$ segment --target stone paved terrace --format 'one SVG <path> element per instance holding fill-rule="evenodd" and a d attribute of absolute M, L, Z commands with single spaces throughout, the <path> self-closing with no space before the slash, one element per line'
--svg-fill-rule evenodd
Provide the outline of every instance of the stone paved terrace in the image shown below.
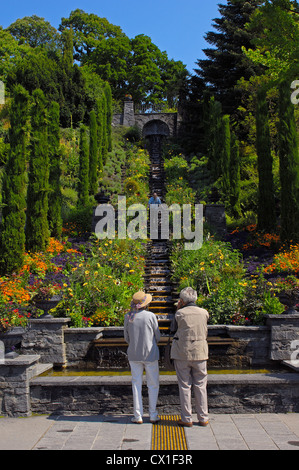
<path fill-rule="evenodd" d="M 151 451 L 152 433 L 153 427 L 145 416 L 143 425 L 136 425 L 131 423 L 131 415 L 110 414 L 112 415 L 80 416 L 36 416 L 28 418 L 0 418 L 0 450 L 91 450 L 114 451 L 127 451 L 116 455 L 134 455 L 139 456 L 141 460 L 148 459 L 157 452 L 144 453 L 139 451 Z M 195 425 L 191 428 L 185 429 L 185 433 L 188 451 L 178 451 L 174 453 L 185 455 L 189 452 L 196 462 L 200 454 L 191 451 L 206 450 L 299 450 L 299 414 L 295 413 L 288 414 L 210 414 L 210 426 L 203 428 Z M 114 453 L 105 452 L 100 459 L 102 464 L 102 459 Z M 135 452 L 129 454 L 130 449 Z"/>

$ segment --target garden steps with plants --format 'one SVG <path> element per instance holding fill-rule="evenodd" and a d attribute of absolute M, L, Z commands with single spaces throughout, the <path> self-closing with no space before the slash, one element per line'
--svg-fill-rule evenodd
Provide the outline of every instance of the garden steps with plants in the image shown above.
<path fill-rule="evenodd" d="M 174 286 L 171 279 L 171 263 L 169 257 L 170 248 L 169 241 L 161 238 L 161 232 L 158 239 L 151 239 L 148 244 L 146 264 L 144 280 L 145 280 L 145 290 L 154 297 L 150 306 L 150 310 L 157 315 L 160 330 L 162 334 L 168 334 L 175 309 L 175 300 L 172 293 Z M 158 135 L 151 140 L 150 152 L 151 162 L 149 184 L 150 186 L 151 196 L 155 191 L 164 203 L 165 193 L 165 183 L 164 163 L 161 154 L 161 140 Z"/>

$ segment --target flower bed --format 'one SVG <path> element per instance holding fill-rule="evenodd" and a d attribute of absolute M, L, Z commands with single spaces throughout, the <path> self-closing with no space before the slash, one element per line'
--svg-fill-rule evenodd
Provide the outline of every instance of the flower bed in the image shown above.
<path fill-rule="evenodd" d="M 26 326 L 28 319 L 32 316 L 36 316 L 43 312 L 37 310 L 32 301 L 37 296 L 44 296 L 46 288 L 50 295 L 63 292 L 63 284 L 68 282 L 69 269 L 76 264 L 76 258 L 82 254 L 76 249 L 71 248 L 69 243 L 56 240 L 51 237 L 47 249 L 44 253 L 26 253 L 23 266 L 21 271 L 10 276 L 4 276 L 0 278 L 0 331 L 5 331 L 10 328 L 16 326 Z"/>
<path fill-rule="evenodd" d="M 72 269 L 72 273 L 69 277 L 69 284 L 65 286 L 65 292 L 64 299 L 55 310 L 55 316 L 66 316 L 71 318 L 72 326 L 78 327 L 91 326 L 112 326 L 122 325 L 124 316 L 130 306 L 130 301 L 133 293 L 143 287 L 143 278 L 145 263 L 145 245 L 138 241 L 122 240 L 114 240 L 104 241 L 94 240 L 90 245 L 90 252 L 88 257 L 82 260 Z"/>
<path fill-rule="evenodd" d="M 71 317 L 71 326 L 81 327 L 88 326 L 105 326 L 122 324 L 124 314 L 129 305 L 133 290 L 137 290 L 143 286 L 143 280 L 145 248 L 142 243 L 119 240 L 105 242 L 91 239 L 79 246 L 71 246 L 70 242 L 60 242 L 51 238 L 48 248 L 45 253 L 26 254 L 24 266 L 20 272 L 9 277 L 0 277 L 0 331 L 6 331 L 15 326 L 26 326 L 29 318 L 38 316 L 42 313 L 34 305 L 34 298 L 43 294 L 45 290 L 49 290 L 54 294 L 60 293 L 62 300 L 56 309 L 51 311 L 52 316 Z"/>

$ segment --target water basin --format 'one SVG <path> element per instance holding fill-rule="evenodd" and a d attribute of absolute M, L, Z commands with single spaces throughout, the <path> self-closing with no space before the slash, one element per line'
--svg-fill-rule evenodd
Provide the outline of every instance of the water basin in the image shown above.
<path fill-rule="evenodd" d="M 82 376 L 101 376 L 105 377 L 114 376 L 130 376 L 131 374 L 129 370 L 125 369 L 96 370 L 85 369 L 85 370 L 80 369 L 80 370 L 72 368 L 64 368 L 62 369 L 51 369 L 45 372 L 40 375 L 42 377 L 59 377 Z M 223 374 L 232 374 L 236 375 L 243 374 L 268 374 L 272 373 L 285 372 L 285 369 L 281 368 L 265 369 L 267 368 L 248 368 L 246 369 L 212 369 L 208 370 L 208 375 Z M 160 373 L 161 376 L 168 375 L 176 375 L 176 371 L 169 371 L 161 370 Z"/>

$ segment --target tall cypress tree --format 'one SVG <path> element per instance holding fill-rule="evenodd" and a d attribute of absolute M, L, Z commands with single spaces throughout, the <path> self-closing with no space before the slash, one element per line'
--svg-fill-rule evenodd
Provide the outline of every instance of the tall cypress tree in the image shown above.
<path fill-rule="evenodd" d="M 298 143 L 294 110 L 294 106 L 291 102 L 290 97 L 290 81 L 284 80 L 280 83 L 279 90 L 279 130 L 278 134 L 279 138 L 280 177 L 281 185 L 281 239 L 286 242 L 295 241 L 299 241 L 299 160 Z"/>
<path fill-rule="evenodd" d="M 49 182 L 50 186 L 48 218 L 50 233 L 52 237 L 60 238 L 62 233 L 62 216 L 61 212 L 62 204 L 62 198 L 60 181 L 61 171 L 61 162 L 60 139 L 60 129 L 59 125 L 60 115 L 60 111 L 59 104 L 53 101 L 50 106 L 49 113 L 48 139 L 49 147 L 49 159 L 50 167 Z"/>
<path fill-rule="evenodd" d="M 93 109 L 90 114 L 90 123 L 89 127 L 90 133 L 89 158 L 89 190 L 91 195 L 95 195 L 98 189 L 98 180 L 97 176 L 98 166 L 98 147 L 97 124 L 96 112 Z"/>
<path fill-rule="evenodd" d="M 210 98 L 209 113 L 209 124 L 207 130 L 208 134 L 207 151 L 209 160 L 208 161 L 208 166 L 214 180 L 217 180 L 221 174 L 221 162 L 220 158 L 222 150 L 223 143 L 222 138 L 222 111 L 221 104 L 212 97 Z"/>
<path fill-rule="evenodd" d="M 78 196 L 78 207 L 86 207 L 89 202 L 89 155 L 87 137 L 87 129 L 85 125 L 81 125 L 80 130 L 79 158 L 79 173 Z"/>
<path fill-rule="evenodd" d="M 230 120 L 230 116 L 226 115 L 222 117 L 222 130 L 221 134 L 222 140 L 221 163 L 222 190 L 224 196 L 226 200 L 229 200 L 230 188 L 230 169 L 231 147 L 231 143 Z"/>
<path fill-rule="evenodd" d="M 29 175 L 27 195 L 26 243 L 26 249 L 35 252 L 44 251 L 47 246 L 49 240 L 48 211 L 49 175 L 49 166 L 48 143 L 47 124 L 48 118 L 47 105 L 47 101 L 42 91 L 38 89 L 32 93 L 33 103 L 31 114 L 31 125 L 32 129 L 30 147 Z"/>
<path fill-rule="evenodd" d="M 240 187 L 241 189 L 240 180 L 240 160 L 239 143 L 234 132 L 231 135 L 231 144 L 230 167 L 230 202 L 231 212 L 234 217 L 239 217 L 241 213 L 240 204 Z"/>
<path fill-rule="evenodd" d="M 3 177 L 2 200 L 3 205 L 2 216 L 2 227 L 0 241 L 0 269 L 2 274 L 9 274 L 21 268 L 23 263 L 25 248 L 25 235 L 24 231 L 25 223 L 25 214 L 26 200 L 25 196 L 26 176 L 26 157 L 28 156 L 29 126 L 30 100 L 29 94 L 21 85 L 17 85 L 14 89 L 12 103 L 10 111 L 10 123 L 9 136 L 10 146 L 8 159 Z"/>
<path fill-rule="evenodd" d="M 266 96 L 266 91 L 262 86 L 257 93 L 256 108 L 256 147 L 258 159 L 259 189 L 258 194 L 258 229 L 264 231 L 270 231 L 274 229 L 276 224 L 275 205 L 273 174 L 273 158 L 271 152 L 271 142 L 269 124 L 269 117 Z"/>

